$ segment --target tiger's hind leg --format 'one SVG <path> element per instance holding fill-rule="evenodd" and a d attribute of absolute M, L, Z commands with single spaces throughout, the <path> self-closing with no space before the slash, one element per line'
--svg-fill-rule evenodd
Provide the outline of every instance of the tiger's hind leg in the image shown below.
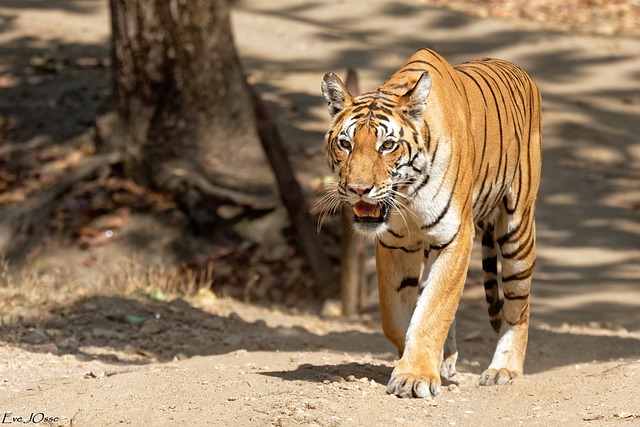
<path fill-rule="evenodd" d="M 484 288 L 490 323 L 495 332 L 500 332 L 502 321 L 502 311 L 503 301 L 500 296 L 497 267 L 498 265 L 498 253 L 494 233 L 494 225 L 490 224 L 482 228 L 482 263 Z"/>
<path fill-rule="evenodd" d="M 517 377 L 522 375 L 528 337 L 529 315 L 530 311 L 529 304 L 532 275 L 535 265 L 536 256 L 535 247 L 535 225 L 532 206 L 525 208 L 524 212 L 509 209 L 509 204 L 506 200 L 496 225 L 496 235 L 502 258 L 502 280 L 504 301 L 501 308 L 500 335 L 495 353 L 489 368 L 482 373 L 478 382 L 481 385 L 503 384 Z M 492 324 L 499 318 L 492 318 Z M 494 295 L 499 294 L 496 287 Z"/>

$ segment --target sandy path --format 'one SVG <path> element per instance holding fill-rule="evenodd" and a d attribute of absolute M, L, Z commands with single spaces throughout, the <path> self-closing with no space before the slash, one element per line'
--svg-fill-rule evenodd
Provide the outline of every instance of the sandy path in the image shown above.
<path fill-rule="evenodd" d="M 255 85 L 283 112 L 280 121 L 303 179 L 326 173 L 320 146 L 328 118 L 318 89 L 324 72 L 358 68 L 363 89 L 375 87 L 419 47 L 433 47 L 454 63 L 478 56 L 502 57 L 520 64 L 539 82 L 544 98 L 544 165 L 538 212 L 539 260 L 533 295 L 531 336 L 524 380 L 501 388 L 475 388 L 475 378 L 490 359 L 495 341 L 486 319 L 476 260 L 461 308 L 459 326 L 461 360 L 456 384 L 435 401 L 405 401 L 385 395 L 384 388 L 394 360 L 392 348 L 380 332 L 376 317 L 366 323 L 323 320 L 313 315 L 289 314 L 225 300 L 207 304 L 191 301 L 198 309 L 188 310 L 153 333 L 170 341 L 180 361 L 139 365 L 117 361 L 138 338 L 123 334 L 104 337 L 104 345 L 55 357 L 42 346 L 31 353 L 0 341 L 0 423 L 7 412 L 27 419 L 33 413 L 59 418 L 51 425 L 390 425 L 572 425 L 640 424 L 640 210 L 640 41 L 576 36 L 524 30 L 506 22 L 477 19 L 408 2 L 296 1 L 265 2 L 251 0 L 235 2 L 233 20 L 238 49 Z M 49 49 L 59 43 L 78 56 L 106 52 L 108 17 L 106 1 L 51 1 L 51 8 L 10 2 L 0 7 L 7 28 L 0 37 L 5 58 L 19 58 L 17 47 Z M 128 302 L 99 299 L 66 327 L 78 333 L 109 307 Z M 44 324 L 39 331 L 66 330 L 64 325 Z M 53 25 L 49 12 L 66 25 Z M 2 87 L 12 85 L 5 74 Z M 94 324 L 86 332 L 97 332 Z"/>

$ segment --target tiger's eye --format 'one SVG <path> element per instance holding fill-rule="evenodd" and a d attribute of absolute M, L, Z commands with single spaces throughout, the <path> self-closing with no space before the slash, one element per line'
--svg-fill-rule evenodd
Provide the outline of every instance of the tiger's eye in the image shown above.
<path fill-rule="evenodd" d="M 345 150 L 349 150 L 351 149 L 351 145 L 349 140 L 345 138 L 342 138 L 338 140 L 338 145 L 341 149 Z"/>
<path fill-rule="evenodd" d="M 391 151 L 395 148 L 396 144 L 396 143 L 394 140 L 388 139 L 382 143 L 380 147 L 381 151 Z"/>

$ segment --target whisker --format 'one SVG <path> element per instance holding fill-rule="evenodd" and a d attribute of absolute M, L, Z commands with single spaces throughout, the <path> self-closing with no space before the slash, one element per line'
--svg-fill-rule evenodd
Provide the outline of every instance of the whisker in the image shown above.
<path fill-rule="evenodd" d="M 319 233 L 323 224 L 328 217 L 336 213 L 341 207 L 344 202 L 343 201 L 339 194 L 339 187 L 338 183 L 330 183 L 322 187 L 316 194 L 321 195 L 320 199 L 315 204 L 311 210 L 312 214 L 318 214 L 317 232 Z"/>
<path fill-rule="evenodd" d="M 411 237 L 411 231 L 408 225 L 408 223 L 405 215 L 402 211 L 397 205 L 397 201 L 395 200 L 391 200 L 389 204 L 394 206 L 391 207 L 395 208 L 395 212 L 391 212 L 393 213 L 398 212 L 396 213 L 400 216 L 404 223 L 408 234 L 409 240 Z"/>
<path fill-rule="evenodd" d="M 418 215 L 410 209 L 409 208 L 406 204 L 394 198 L 393 200 L 394 204 L 398 205 L 403 208 L 410 213 L 416 218 L 414 219 L 419 219 Z M 396 195 L 405 196 L 400 193 L 394 190 L 390 190 L 392 194 L 398 196 Z M 408 202 L 412 201 L 407 198 L 406 198 Z"/>

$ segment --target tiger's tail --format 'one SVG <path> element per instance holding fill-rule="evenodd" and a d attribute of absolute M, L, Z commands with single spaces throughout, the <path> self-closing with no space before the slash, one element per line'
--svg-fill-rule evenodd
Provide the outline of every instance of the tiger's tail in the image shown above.
<path fill-rule="evenodd" d="M 482 264 L 485 295 L 488 308 L 489 320 L 494 331 L 499 332 L 502 324 L 502 312 L 503 300 L 500 295 L 497 272 L 498 258 L 497 245 L 495 240 L 493 227 L 483 231 L 482 240 Z"/>

